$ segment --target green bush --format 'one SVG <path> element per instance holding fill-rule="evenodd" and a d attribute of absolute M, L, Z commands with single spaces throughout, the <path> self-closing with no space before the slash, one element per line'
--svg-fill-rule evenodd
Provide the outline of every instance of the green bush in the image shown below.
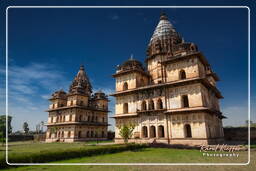
<path fill-rule="evenodd" d="M 129 144 L 125 145 L 113 145 L 99 146 L 95 146 L 92 148 L 87 148 L 71 149 L 73 150 L 66 149 L 62 151 L 43 151 L 39 153 L 33 153 L 13 154 L 9 154 L 8 161 L 10 163 L 43 163 L 61 160 L 69 159 L 74 158 L 78 158 L 82 157 L 89 156 L 97 155 L 114 153 L 126 151 L 133 151 L 141 149 L 147 147 L 147 145 L 143 144 Z M 1 158 L 0 161 L 1 164 L 5 164 L 4 167 L 10 166 L 5 163 L 5 162 L 5 158 Z"/>

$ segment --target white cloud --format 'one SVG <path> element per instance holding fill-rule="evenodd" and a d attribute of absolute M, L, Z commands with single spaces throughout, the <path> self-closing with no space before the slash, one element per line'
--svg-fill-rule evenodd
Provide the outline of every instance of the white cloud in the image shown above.
<path fill-rule="evenodd" d="M 31 63 L 25 66 L 11 65 L 9 66 L 8 75 L 9 76 L 8 81 L 9 113 L 13 118 L 12 124 L 15 131 L 22 128 L 22 123 L 25 121 L 29 122 L 32 128 L 34 129 L 35 125 L 42 120 L 46 120 L 48 114 L 44 111 L 48 108 L 48 102 L 47 100 L 53 92 L 61 87 L 67 87 L 70 83 L 66 78 L 65 73 L 61 71 L 61 69 L 51 64 L 45 63 Z M 0 96 L 1 101 L 0 106 L 0 110 L 1 114 L 5 114 L 5 88 L 3 83 L 0 88 L 1 91 Z M 0 67 L 0 78 L 4 80 L 5 76 L 5 71 L 4 67 Z"/>

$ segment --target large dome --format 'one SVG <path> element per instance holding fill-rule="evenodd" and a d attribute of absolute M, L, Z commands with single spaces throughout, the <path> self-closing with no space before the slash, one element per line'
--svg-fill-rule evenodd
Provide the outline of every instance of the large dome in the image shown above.
<path fill-rule="evenodd" d="M 84 67 L 85 66 L 81 65 L 79 70 L 70 87 L 69 92 L 70 93 L 78 93 L 90 95 L 92 92 L 92 87 L 90 83 L 89 79 L 86 74 L 84 68 Z"/>
<path fill-rule="evenodd" d="M 178 36 L 178 34 L 171 23 L 170 22 L 167 17 L 163 12 L 160 17 L 160 20 L 150 40 L 150 44 L 151 43 L 160 39 L 170 39 L 171 37 Z"/>

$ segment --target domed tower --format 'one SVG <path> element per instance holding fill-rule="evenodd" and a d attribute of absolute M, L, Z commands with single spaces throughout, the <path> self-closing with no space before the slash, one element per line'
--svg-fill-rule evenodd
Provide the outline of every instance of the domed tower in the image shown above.
<path fill-rule="evenodd" d="M 51 101 L 50 108 L 51 109 L 53 109 L 61 107 L 66 106 L 67 102 L 67 96 L 66 91 L 65 93 L 62 89 L 53 93 L 51 98 L 49 100 Z"/>
<path fill-rule="evenodd" d="M 78 105 L 83 106 L 88 106 L 89 104 L 88 102 L 90 98 L 92 91 L 92 87 L 90 83 L 89 79 L 86 74 L 83 65 L 81 65 L 79 70 L 72 83 L 69 89 L 67 105 L 68 106 Z"/>
<path fill-rule="evenodd" d="M 166 74 L 164 71 L 165 69 L 161 62 L 165 61 L 167 58 L 181 54 L 180 55 L 187 53 L 191 51 L 197 51 L 197 46 L 192 43 L 186 43 L 175 29 L 168 19 L 167 15 L 165 13 L 161 13 L 160 20 L 150 40 L 147 50 L 147 56 L 146 61 L 148 68 L 149 74 L 151 75 L 153 83 L 158 84 L 156 83 L 161 83 L 166 82 Z"/>
<path fill-rule="evenodd" d="M 109 99 L 108 101 L 108 96 L 100 90 L 96 92 L 93 96 L 93 98 L 94 104 L 97 109 L 108 110 L 108 103 Z"/>

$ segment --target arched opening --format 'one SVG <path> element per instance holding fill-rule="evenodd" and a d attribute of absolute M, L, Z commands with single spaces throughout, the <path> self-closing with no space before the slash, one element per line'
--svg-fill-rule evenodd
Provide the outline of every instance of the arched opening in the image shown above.
<path fill-rule="evenodd" d="M 89 138 L 90 136 L 90 131 L 87 131 L 86 137 Z"/>
<path fill-rule="evenodd" d="M 65 122 L 65 114 L 63 117 L 63 122 Z"/>
<path fill-rule="evenodd" d="M 64 131 L 62 131 L 61 136 L 63 139 L 64 137 Z"/>
<path fill-rule="evenodd" d="M 150 100 L 149 105 L 149 110 L 154 110 L 155 109 L 154 105 L 154 101 L 152 100 Z"/>
<path fill-rule="evenodd" d="M 78 134 L 78 138 L 81 138 L 81 131 L 79 131 Z"/>
<path fill-rule="evenodd" d="M 51 123 L 53 123 L 53 117 L 51 117 Z"/>
<path fill-rule="evenodd" d="M 182 98 L 182 107 L 189 107 L 188 95 L 187 97 L 187 95 L 183 95 Z"/>
<path fill-rule="evenodd" d="M 106 137 L 105 136 L 105 134 L 103 130 L 102 132 L 102 138 Z"/>
<path fill-rule="evenodd" d="M 91 137 L 94 137 L 94 133 L 95 132 L 91 131 Z"/>
<path fill-rule="evenodd" d="M 52 136 L 51 132 L 50 131 L 48 138 L 51 138 Z"/>
<path fill-rule="evenodd" d="M 140 84 L 141 86 L 145 86 L 145 83 L 143 78 L 140 79 Z"/>
<path fill-rule="evenodd" d="M 72 121 L 72 115 L 69 116 L 69 121 Z"/>
<path fill-rule="evenodd" d="M 123 91 L 128 90 L 128 83 L 126 81 L 123 85 Z"/>
<path fill-rule="evenodd" d="M 123 113 L 128 113 L 128 103 L 124 103 L 123 106 Z"/>
<path fill-rule="evenodd" d="M 82 115 L 79 115 L 79 121 L 82 121 Z"/>
<path fill-rule="evenodd" d="M 90 116 L 88 116 L 88 123 L 90 120 Z"/>
<path fill-rule="evenodd" d="M 147 126 L 143 126 L 142 129 L 142 134 L 143 138 L 147 138 L 148 136 L 148 130 Z"/>
<path fill-rule="evenodd" d="M 80 105 L 83 106 L 83 101 L 80 101 Z"/>
<path fill-rule="evenodd" d="M 73 106 L 73 101 L 72 99 L 70 105 Z"/>
<path fill-rule="evenodd" d="M 68 138 L 72 137 L 71 136 L 71 131 L 68 131 Z"/>
<path fill-rule="evenodd" d="M 92 116 L 91 119 L 92 122 L 94 122 L 94 116 Z"/>
<path fill-rule="evenodd" d="M 163 103 L 161 99 L 159 98 L 157 102 L 157 109 L 163 109 Z"/>
<path fill-rule="evenodd" d="M 141 110 L 143 111 L 147 110 L 147 105 L 145 100 L 144 100 L 141 105 Z"/>
<path fill-rule="evenodd" d="M 165 136 L 164 133 L 164 126 L 160 125 L 159 127 L 158 125 L 158 135 L 161 139 L 162 138 Z"/>
<path fill-rule="evenodd" d="M 187 123 L 184 127 L 185 135 L 186 138 L 191 138 L 192 137 L 191 126 L 188 124 Z"/>
<path fill-rule="evenodd" d="M 180 70 L 179 77 L 180 75 L 180 79 L 186 79 L 186 74 L 184 70 L 182 70 L 184 69 Z"/>
<path fill-rule="evenodd" d="M 102 122 L 106 122 L 104 120 L 104 116 L 102 119 Z"/>
<path fill-rule="evenodd" d="M 96 116 L 95 118 L 95 122 L 97 122 L 98 121 L 98 117 Z"/>
<path fill-rule="evenodd" d="M 156 137 L 156 130 L 155 126 L 150 126 L 150 138 L 152 138 Z"/>

